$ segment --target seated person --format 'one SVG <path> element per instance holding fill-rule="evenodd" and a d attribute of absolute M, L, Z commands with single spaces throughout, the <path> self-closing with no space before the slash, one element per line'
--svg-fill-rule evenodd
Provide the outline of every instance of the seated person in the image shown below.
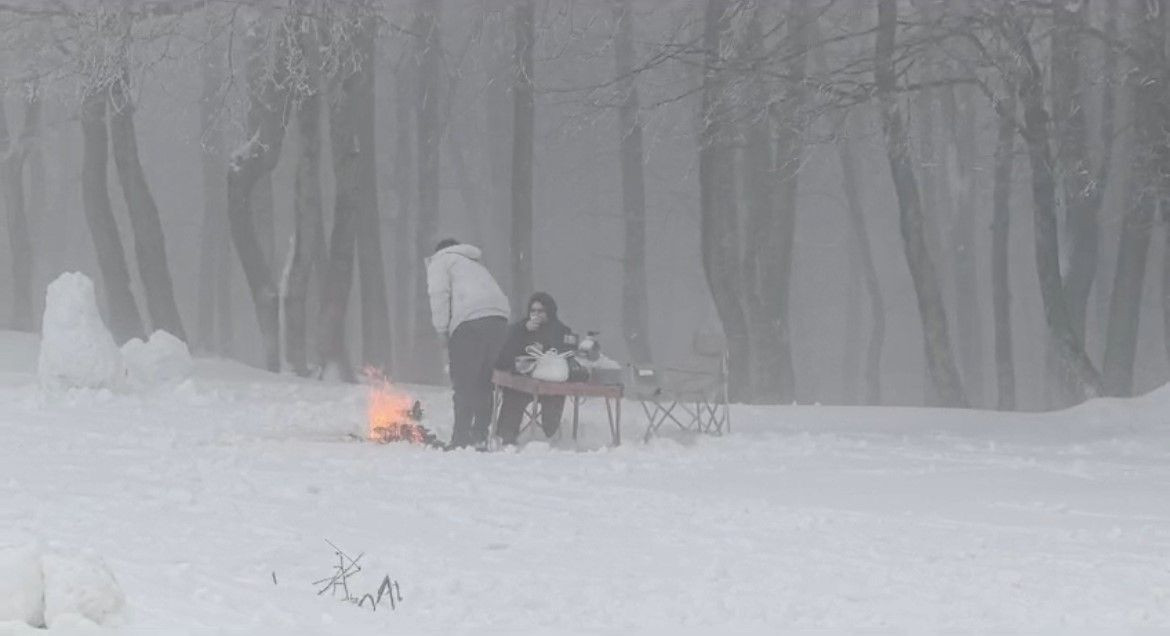
<path fill-rule="evenodd" d="M 509 327 L 507 339 L 496 362 L 496 368 L 515 373 L 515 359 L 519 356 L 524 356 L 528 347 L 535 344 L 542 350 L 554 349 L 560 352 L 576 349 L 576 339 L 571 330 L 558 319 L 556 302 L 548 293 L 538 292 L 529 298 L 527 315 Z M 516 445 L 525 406 L 531 401 L 531 395 L 503 387 L 501 405 L 497 423 L 497 433 L 506 445 Z M 551 437 L 559 428 L 565 400 L 564 396 L 542 396 L 540 400 L 542 428 L 547 437 Z"/>

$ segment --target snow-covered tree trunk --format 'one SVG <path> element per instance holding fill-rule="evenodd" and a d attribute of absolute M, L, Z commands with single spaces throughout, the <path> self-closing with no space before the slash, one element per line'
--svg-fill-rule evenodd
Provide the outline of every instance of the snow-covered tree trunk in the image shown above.
<path fill-rule="evenodd" d="M 953 86 L 940 90 L 945 129 L 949 130 L 947 171 L 948 181 L 954 191 L 954 218 L 951 228 L 950 255 L 953 262 L 954 290 L 955 340 L 965 388 L 972 406 L 981 407 L 984 401 L 982 316 L 981 289 L 979 282 L 979 252 L 976 241 L 977 212 L 974 189 L 976 146 L 976 118 L 973 95 L 967 90 Z"/>
<path fill-rule="evenodd" d="M 511 189 L 512 204 L 511 239 L 512 269 L 512 297 L 514 313 L 518 313 L 534 289 L 532 256 L 533 238 L 533 170 L 535 135 L 534 68 L 535 29 L 534 0 L 518 0 L 514 8 L 514 23 L 515 43 L 512 80 L 513 118 Z"/>
<path fill-rule="evenodd" d="M 248 283 L 257 316 L 266 369 L 279 372 L 280 362 L 278 293 L 270 266 L 257 233 L 253 215 L 253 192 L 263 176 L 270 173 L 277 163 L 284 137 L 289 105 L 288 71 L 287 62 L 289 44 L 282 25 L 269 24 L 271 43 L 263 49 L 258 42 L 246 48 L 254 51 L 273 50 L 271 73 L 250 73 L 248 80 L 247 140 L 230 157 L 227 176 L 228 212 L 233 243 Z M 249 26 L 248 38 L 262 38 L 260 32 L 271 18 L 264 14 Z"/>
<path fill-rule="evenodd" d="M 166 251 L 165 239 L 157 205 L 148 185 L 140 159 L 134 121 L 134 107 L 129 90 L 129 69 L 124 66 L 120 78 L 112 83 L 109 90 L 110 106 L 109 127 L 112 152 L 118 177 L 126 204 L 134 237 L 136 261 L 146 297 L 146 304 L 153 329 L 161 329 L 184 341 L 187 337 L 176 304 Z"/>
<path fill-rule="evenodd" d="M 764 252 L 775 247 L 771 245 L 778 212 L 774 199 L 778 174 L 773 156 L 774 151 L 772 119 L 768 104 L 770 95 L 764 82 L 756 81 L 744 88 L 745 114 L 737 124 L 743 139 L 739 175 L 745 207 L 742 262 L 740 266 L 744 296 L 744 309 L 750 348 L 751 376 L 756 384 L 747 391 L 751 400 L 766 400 L 774 379 L 768 376 L 765 365 L 773 366 L 779 356 L 779 334 L 771 327 L 775 324 L 765 305 L 765 296 L 772 292 L 762 287 L 781 283 L 766 280 L 765 266 L 772 261 Z M 765 9 L 764 5 L 756 4 L 747 23 L 739 58 L 750 61 L 764 57 L 765 51 L 761 14 Z"/>
<path fill-rule="evenodd" d="M 1087 145 L 1087 100 L 1081 82 L 1083 49 L 1079 39 L 1088 3 L 1083 3 L 1071 10 L 1069 5 L 1057 2 L 1053 4 L 1054 22 L 1051 49 L 1051 82 L 1053 127 L 1058 141 L 1056 157 L 1066 212 L 1066 227 L 1069 240 L 1068 263 L 1065 273 L 1065 289 L 1071 325 L 1080 343 L 1084 346 L 1087 301 L 1096 270 L 1099 240 L 1096 213 L 1089 206 L 1089 196 L 1095 188 Z M 1104 92 L 1109 93 L 1109 84 L 1104 83 Z"/>
<path fill-rule="evenodd" d="M 1010 203 L 1014 162 L 1014 152 L 1016 104 L 1011 88 L 1007 88 L 1009 95 L 998 107 L 997 143 L 994 156 L 993 199 L 993 216 L 991 228 L 991 273 L 994 326 L 994 345 L 996 369 L 997 405 L 998 410 L 1014 410 L 1016 406 L 1016 385 L 1012 338 L 1009 245 L 1011 210 Z"/>
<path fill-rule="evenodd" d="M 638 94 L 634 72 L 633 17 L 631 10 L 631 0 L 615 0 L 613 7 L 616 30 L 614 48 L 620 103 L 618 116 L 623 217 L 625 222 L 623 257 L 622 316 L 623 334 L 628 353 L 632 361 L 643 364 L 650 363 L 652 359 L 650 341 L 646 263 L 646 210 L 642 127 Z"/>
<path fill-rule="evenodd" d="M 885 313 L 884 302 L 873 257 L 865 215 L 865 207 L 861 199 L 862 191 L 855 152 L 850 137 L 849 112 L 845 111 L 834 127 L 838 132 L 835 143 L 842 172 L 842 187 L 846 197 L 849 232 L 849 249 L 858 259 L 869 304 L 871 319 L 864 366 L 866 391 L 865 404 L 876 405 L 881 403 L 881 360 L 885 337 Z"/>
<path fill-rule="evenodd" d="M 929 84 L 939 79 L 940 73 L 940 55 L 937 49 L 927 47 L 920 53 L 918 64 L 918 81 L 926 85 L 914 92 L 910 115 L 906 125 L 909 137 L 917 140 L 918 159 L 914 164 L 919 185 L 919 192 L 926 246 L 926 253 L 930 255 L 937 275 L 944 309 L 953 313 L 955 276 L 953 272 L 954 259 L 949 258 L 949 250 L 943 233 L 951 222 L 951 199 L 945 166 L 945 154 L 939 146 L 945 130 L 937 124 L 937 113 L 946 87 L 933 87 Z M 944 5 L 933 0 L 914 0 L 912 4 L 919 13 L 918 20 L 927 25 L 936 24 L 944 14 Z M 928 363 L 923 370 L 923 387 L 924 403 L 932 406 L 941 405 L 942 401 L 936 390 Z"/>
<path fill-rule="evenodd" d="M 510 294 L 512 289 L 511 270 L 511 162 L 499 159 L 509 156 L 512 148 L 512 107 L 510 95 L 512 63 L 511 58 L 512 47 L 510 42 L 512 30 L 508 27 L 505 10 L 489 10 L 485 16 L 484 35 L 484 56 L 487 66 L 487 81 L 482 90 L 483 114 L 482 136 L 484 168 L 489 183 L 488 194 L 489 221 L 487 225 L 490 242 L 484 258 L 503 289 Z"/>
<path fill-rule="evenodd" d="M 420 381 L 434 382 L 441 381 L 440 347 L 432 326 L 425 268 L 422 260 L 431 254 L 437 239 L 440 192 L 441 95 L 442 54 L 439 36 L 439 5 L 432 0 L 417 0 L 414 32 L 419 35 L 416 39 L 415 99 L 418 199 L 419 206 L 415 227 L 415 308 L 412 358 L 415 368 L 415 377 Z"/>
<path fill-rule="evenodd" d="M 227 160 L 224 144 L 223 123 L 218 120 L 219 107 L 217 98 L 225 80 L 226 57 L 223 48 L 213 43 L 206 47 L 200 61 L 201 68 L 202 90 L 199 104 L 200 124 L 200 154 L 203 191 L 203 218 L 201 223 L 197 321 L 193 348 L 217 352 L 226 355 L 231 353 L 231 338 L 230 293 L 230 240 L 227 228 L 226 197 L 226 180 L 222 168 Z"/>
<path fill-rule="evenodd" d="M 7 228 L 11 252 L 13 292 L 9 328 L 21 331 L 35 331 L 37 327 L 34 312 L 34 300 L 32 289 L 34 262 L 34 252 L 27 209 L 23 175 L 25 165 L 40 132 L 41 103 L 34 88 L 24 100 L 25 108 L 23 127 L 18 137 L 10 143 L 5 111 L 0 103 L 0 188 L 3 192 L 3 203 L 6 210 Z"/>
<path fill-rule="evenodd" d="M 706 0 L 703 39 L 704 58 L 699 138 L 700 242 L 704 273 L 729 347 L 730 367 L 729 387 L 733 400 L 741 400 L 752 388 L 749 339 L 743 304 L 743 294 L 739 263 L 740 257 L 735 190 L 734 151 L 728 130 L 725 98 L 726 79 L 720 67 L 722 46 L 730 27 L 730 6 L 727 0 Z"/>
<path fill-rule="evenodd" d="M 842 395 L 845 403 L 880 404 L 882 399 L 881 368 L 886 329 L 884 301 L 880 286 L 867 226 L 865 206 L 862 200 L 864 189 L 853 139 L 860 129 L 853 109 L 845 109 L 831 119 L 833 141 L 841 171 L 841 187 L 846 200 L 847 243 L 849 278 L 847 289 L 844 343 Z M 870 319 L 869 332 L 866 340 L 864 362 L 862 362 L 862 306 L 857 290 L 859 281 L 863 285 L 869 306 Z M 818 73 L 827 74 L 829 70 L 824 46 L 814 46 L 812 52 Z M 819 21 L 815 20 L 810 23 L 809 42 L 818 42 L 822 39 Z M 858 379 L 864 367 L 865 396 L 859 396 Z"/>
<path fill-rule="evenodd" d="M 362 2 L 353 7 L 354 23 L 353 44 L 357 67 L 354 88 L 354 130 L 358 141 L 357 192 L 359 198 L 357 244 L 357 258 L 360 277 L 361 302 L 362 364 L 389 371 L 392 363 L 392 336 L 386 289 L 385 268 L 381 238 L 380 214 L 378 209 L 375 110 L 375 49 L 376 17 L 369 3 Z"/>
<path fill-rule="evenodd" d="M 298 137 L 298 150 L 294 183 L 295 231 L 289 265 L 287 283 L 284 293 L 285 359 L 294 372 L 303 376 L 309 373 L 308 348 L 308 315 L 316 315 L 309 309 L 310 285 L 314 272 L 325 264 L 317 261 L 323 221 L 321 181 L 320 176 L 321 128 L 321 89 L 319 43 L 315 33 L 316 23 L 310 18 L 303 16 L 297 29 L 296 44 L 301 65 L 296 117 Z"/>
<path fill-rule="evenodd" d="M 809 122 L 805 109 L 809 94 L 803 84 L 806 74 L 811 22 L 816 20 L 808 2 L 791 2 L 785 16 L 787 46 L 784 73 L 788 80 L 783 109 L 772 104 L 769 117 L 775 125 L 776 137 L 772 202 L 772 221 L 766 230 L 767 242 L 760 254 L 760 273 L 759 290 L 765 318 L 766 347 L 752 353 L 760 356 L 759 377 L 752 377 L 760 391 L 756 398 L 768 402 L 789 403 L 795 399 L 796 379 L 792 355 L 791 310 L 790 305 L 795 244 L 799 175 L 804 160 L 805 128 Z"/>
<path fill-rule="evenodd" d="M 1112 79 L 1116 72 L 1116 55 L 1111 45 L 1104 47 L 1104 62 L 1100 70 L 1101 106 L 1100 110 L 1101 148 L 1095 158 L 1088 143 L 1088 115 L 1092 108 L 1090 96 L 1096 94 L 1084 82 L 1086 51 L 1083 33 L 1087 20 L 1088 2 L 1077 5 L 1055 2 L 1051 54 L 1051 99 L 1056 147 L 1057 172 L 1065 208 L 1065 229 L 1068 240 L 1064 274 L 1064 290 L 1072 328 L 1081 346 L 1086 347 L 1086 319 L 1090 294 L 1097 275 L 1100 247 L 1099 217 L 1111 164 L 1115 106 Z M 1111 0 L 1107 13 L 1106 35 L 1113 38 L 1116 31 L 1116 0 Z M 1057 390 L 1052 406 L 1066 406 L 1077 398 L 1066 391 Z M 1049 377 L 1059 377 L 1055 352 L 1050 352 L 1048 357 Z"/>
<path fill-rule="evenodd" d="M 1056 210 L 1055 179 L 1048 131 L 1049 119 L 1042 82 L 1043 76 L 1023 24 L 1014 20 L 1008 23 L 1009 39 L 1019 67 L 1015 74 L 1024 118 L 1022 134 L 1028 148 L 1033 198 L 1035 255 L 1049 337 L 1058 357 L 1058 372 L 1061 379 L 1080 400 L 1101 394 L 1100 377 L 1071 328 L 1059 263 L 1059 240 Z"/>
<path fill-rule="evenodd" d="M 1166 45 L 1166 13 L 1168 0 L 1131 0 L 1135 36 L 1132 41 L 1136 68 L 1127 75 L 1127 84 L 1132 97 L 1135 138 L 1130 159 L 1130 186 L 1127 190 L 1127 209 L 1123 220 L 1110 307 L 1103 372 L 1105 389 L 1112 396 L 1127 396 L 1133 393 L 1133 370 L 1137 341 L 1143 285 L 1152 225 L 1164 185 L 1163 162 L 1169 155 L 1165 113 L 1167 96 Z"/>
<path fill-rule="evenodd" d="M 414 359 L 404 360 L 405 352 L 414 350 L 414 310 L 418 298 L 414 288 L 417 277 L 415 269 L 423 267 L 421 254 L 415 257 L 413 243 L 412 222 L 416 208 L 415 167 L 413 143 L 414 79 L 414 64 L 399 63 L 394 75 L 394 154 L 391 178 L 397 204 L 397 208 L 393 224 L 394 237 L 392 255 L 394 274 L 393 326 L 396 336 L 394 348 L 401 360 L 407 362 L 413 369 Z M 398 371 L 403 371 L 403 365 L 396 362 Z M 422 325 L 429 329 L 429 322 Z"/>
<path fill-rule="evenodd" d="M 359 138 L 357 115 L 362 70 L 356 56 L 352 34 L 334 45 L 342 48 L 336 54 L 338 62 L 330 81 L 329 126 L 334 178 L 334 208 L 328 262 L 322 299 L 320 337 L 322 366 L 335 365 L 344 380 L 351 382 L 356 380 L 346 342 L 346 316 L 354 275 L 355 256 L 362 201 L 360 189 L 361 149 L 366 140 Z"/>
<path fill-rule="evenodd" d="M 109 143 L 106 119 L 107 96 L 104 87 L 87 86 L 81 106 L 80 120 L 83 142 L 82 185 L 83 208 L 96 253 L 107 305 L 109 327 L 118 344 L 143 335 L 143 324 L 130 285 L 130 277 L 118 228 L 112 211 L 108 188 L 108 169 Z"/>
<path fill-rule="evenodd" d="M 965 407 L 967 401 L 955 362 L 938 278 L 926 246 L 923 216 L 917 183 L 911 163 L 909 141 L 896 93 L 896 79 L 893 59 L 897 21 L 897 0 L 878 0 L 878 25 L 875 49 L 875 80 L 881 105 L 888 160 L 899 204 L 901 230 L 905 252 L 916 292 L 924 337 L 927 363 L 933 386 L 944 406 Z"/>

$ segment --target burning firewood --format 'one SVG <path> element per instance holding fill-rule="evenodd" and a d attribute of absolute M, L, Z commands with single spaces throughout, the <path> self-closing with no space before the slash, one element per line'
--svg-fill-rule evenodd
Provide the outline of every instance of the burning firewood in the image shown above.
<path fill-rule="evenodd" d="M 435 435 L 421 424 L 423 417 L 423 410 L 418 400 L 413 400 L 410 396 L 394 385 L 377 369 L 366 369 L 362 374 L 370 388 L 367 402 L 368 440 L 379 443 L 405 442 L 442 448 L 444 446 Z"/>

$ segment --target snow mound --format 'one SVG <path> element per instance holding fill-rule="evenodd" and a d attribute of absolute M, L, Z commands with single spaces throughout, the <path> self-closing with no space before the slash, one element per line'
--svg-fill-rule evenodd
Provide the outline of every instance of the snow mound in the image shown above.
<path fill-rule="evenodd" d="M 42 338 L 38 361 L 38 375 L 43 388 L 58 390 L 73 388 L 112 388 L 121 384 L 124 378 L 124 368 L 121 354 L 99 314 L 92 281 L 84 275 L 76 272 L 66 272 L 48 285 L 42 325 Z"/>
<path fill-rule="evenodd" d="M 35 543 L 23 546 L 0 548 L 0 621 L 13 621 L 35 626 L 44 625 L 44 581 L 41 563 L 41 550 Z"/>
<path fill-rule="evenodd" d="M 67 557 L 52 553 L 44 555 L 42 560 L 44 576 L 44 615 L 47 626 L 51 628 L 60 623 L 75 625 L 79 618 L 101 625 L 106 623 L 121 610 L 125 603 L 125 598 L 112 573 L 100 559 L 90 556 Z"/>
<path fill-rule="evenodd" d="M 0 549 L 0 626 L 8 628 L 15 626 L 77 628 L 108 624 L 125 606 L 125 598 L 112 573 L 99 558 L 85 555 L 69 556 L 44 551 L 37 543 Z"/>
<path fill-rule="evenodd" d="M 145 343 L 139 338 L 132 339 L 122 346 L 121 352 L 129 380 L 132 385 L 139 388 L 146 388 L 159 385 L 177 383 L 191 376 L 193 369 L 193 361 L 186 343 L 164 330 L 156 330 Z"/>

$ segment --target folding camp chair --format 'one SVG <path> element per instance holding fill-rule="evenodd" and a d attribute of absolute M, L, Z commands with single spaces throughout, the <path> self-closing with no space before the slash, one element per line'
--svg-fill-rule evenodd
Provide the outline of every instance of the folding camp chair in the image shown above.
<path fill-rule="evenodd" d="M 719 435 L 730 432 L 731 422 L 728 401 L 728 356 L 726 344 L 721 336 L 698 332 L 692 340 L 692 351 L 699 364 L 685 366 L 657 367 L 631 365 L 631 377 L 627 384 L 627 395 L 639 401 L 647 418 L 647 425 L 644 440 L 648 441 L 668 421 L 683 431 Z"/>
<path fill-rule="evenodd" d="M 532 395 L 525 404 L 522 412 L 518 438 L 522 437 L 529 431 L 533 429 L 541 430 L 542 414 L 541 404 L 537 395 Z M 497 450 L 498 440 L 496 430 L 497 421 L 502 403 L 503 394 L 497 385 L 493 392 L 493 406 L 489 437 L 489 450 Z M 559 439 L 564 426 L 559 426 L 552 439 Z"/>

